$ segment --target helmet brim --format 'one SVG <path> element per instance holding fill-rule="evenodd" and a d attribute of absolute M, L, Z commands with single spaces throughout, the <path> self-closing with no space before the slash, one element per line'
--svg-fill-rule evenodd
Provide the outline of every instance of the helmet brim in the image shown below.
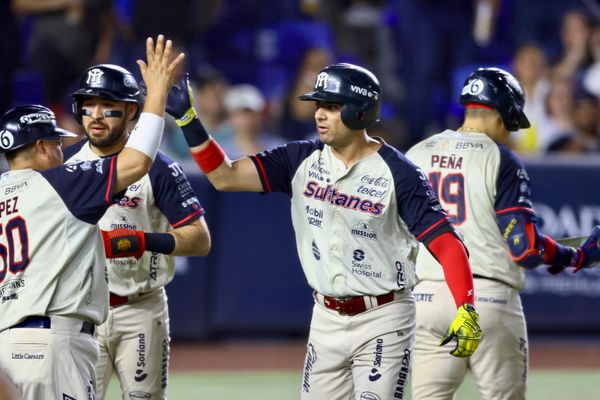
<path fill-rule="evenodd" d="M 57 137 L 66 138 L 76 138 L 80 136 L 70 131 L 60 128 L 57 127 L 55 130 Z"/>
<path fill-rule="evenodd" d="M 521 111 L 520 114 L 520 119 L 519 128 L 522 129 L 530 128 L 531 127 L 531 123 L 530 122 L 523 111 Z"/>
<path fill-rule="evenodd" d="M 109 100 L 123 102 L 131 102 L 136 103 L 139 101 L 136 99 L 124 97 L 121 95 L 108 90 L 96 89 L 79 89 L 71 94 L 71 97 L 76 99 L 86 97 L 96 97 Z"/>

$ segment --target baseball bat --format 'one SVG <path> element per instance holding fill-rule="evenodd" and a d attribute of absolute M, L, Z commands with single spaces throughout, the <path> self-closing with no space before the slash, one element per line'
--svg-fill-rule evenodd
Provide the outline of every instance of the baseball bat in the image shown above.
<path fill-rule="evenodd" d="M 568 237 L 557 239 L 556 242 L 560 244 L 573 247 L 577 247 L 584 243 L 584 242 L 587 238 L 587 236 L 571 236 L 573 237 Z"/>

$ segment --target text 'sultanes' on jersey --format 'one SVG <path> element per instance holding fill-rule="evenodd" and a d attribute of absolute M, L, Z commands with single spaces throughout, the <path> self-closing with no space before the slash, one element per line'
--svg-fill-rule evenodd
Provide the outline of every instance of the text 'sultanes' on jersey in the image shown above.
<path fill-rule="evenodd" d="M 103 249 L 97 223 L 112 202 L 112 190 L 116 177 L 116 159 L 111 157 L 106 159 L 66 165 L 40 172 L 28 169 L 5 172 L 0 177 L 0 253 L 2 265 L 0 269 L 0 331 L 12 326 L 27 316 L 36 315 L 57 315 L 73 317 L 99 324 L 105 319 L 108 312 L 108 291 Z"/>
<path fill-rule="evenodd" d="M 174 228 L 184 226 L 194 221 L 205 213 L 181 167 L 164 153 L 159 152 L 148 174 L 128 187 L 126 191 L 119 195 L 99 223 L 101 230 L 110 230 L 118 228 L 125 228 L 150 232 L 166 232 Z M 175 257 L 157 253 L 145 252 L 138 262 L 133 258 L 119 258 L 107 260 L 110 291 L 121 296 L 126 296 L 148 292 L 164 286 L 172 280 L 175 270 Z M 100 158 L 92 151 L 86 139 L 68 149 L 70 154 L 76 153 L 68 159 L 67 163 L 78 162 L 82 160 L 96 160 Z"/>
<path fill-rule="evenodd" d="M 497 216 L 507 213 L 527 213 L 535 218 L 530 199 L 530 185 L 529 178 L 521 161 L 507 147 L 497 144 L 485 134 L 472 132 L 466 133 L 447 130 L 415 145 L 407 154 L 407 157 L 423 168 L 459 234 L 470 251 L 470 263 L 473 274 L 497 280 L 519 290 L 524 287 L 524 271 L 512 259 L 504 237 L 498 226 Z M 435 259 L 428 254 L 419 257 L 417 268 L 419 277 L 425 279 L 442 281 L 444 277 Z"/>
<path fill-rule="evenodd" d="M 337 297 L 364 295 L 379 295 L 406 288 L 411 288 L 416 284 L 415 262 L 419 241 L 426 241 L 441 229 L 448 229 L 449 223 L 424 174 L 400 153 L 379 139 L 384 144 L 379 151 L 347 168 L 344 163 L 333 155 L 330 147 L 317 141 L 298 141 L 252 156 L 265 192 L 284 192 L 291 196 L 292 218 L 299 256 L 306 276 L 311 287 L 322 294 Z"/>

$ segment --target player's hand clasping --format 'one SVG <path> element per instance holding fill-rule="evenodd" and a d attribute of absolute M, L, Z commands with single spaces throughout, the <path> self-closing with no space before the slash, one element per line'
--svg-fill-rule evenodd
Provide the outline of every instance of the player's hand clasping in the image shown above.
<path fill-rule="evenodd" d="M 566 268 L 574 268 L 573 273 L 577 272 L 581 269 L 590 269 L 598 266 L 600 259 L 600 225 L 596 225 L 590 235 L 582 245 L 572 250 L 576 252 L 570 265 L 566 266 L 567 267 L 554 265 L 548 267 L 548 271 L 552 274 L 556 274 L 561 272 Z"/>
<path fill-rule="evenodd" d="M 178 126 L 184 126 L 189 124 L 197 115 L 194 105 L 193 91 L 190 84 L 189 73 L 186 73 L 180 80 L 177 85 L 173 85 L 168 95 L 166 107 L 167 113 L 174 117 Z"/>
<path fill-rule="evenodd" d="M 456 347 L 449 353 L 455 357 L 464 358 L 469 357 L 474 353 L 478 346 L 481 339 L 482 332 L 479 326 L 479 316 L 474 306 L 467 304 L 463 304 L 457 311 L 457 315 L 449 327 L 446 334 L 440 343 L 440 346 L 447 344 L 456 336 L 457 342 Z"/>
<path fill-rule="evenodd" d="M 139 260 L 145 251 L 146 250 L 145 235 L 143 231 L 124 228 L 119 228 L 109 231 L 101 231 L 105 252 L 107 258 L 113 258 L 134 257 Z"/>

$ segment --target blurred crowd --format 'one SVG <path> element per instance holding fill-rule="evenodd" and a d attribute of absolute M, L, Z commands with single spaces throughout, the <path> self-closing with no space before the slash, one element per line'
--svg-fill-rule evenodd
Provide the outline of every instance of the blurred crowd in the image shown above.
<path fill-rule="evenodd" d="M 477 66 L 498 66 L 512 71 L 524 87 L 527 100 L 525 110 L 533 126 L 514 135 L 512 145 L 520 154 L 569 153 L 597 153 L 600 147 L 600 6 L 596 0 L 286 0 L 265 3 L 258 0 L 13 0 L 0 2 L 0 49 L 4 57 L 0 65 L 0 108 L 3 112 L 14 105 L 31 102 L 45 104 L 54 110 L 62 127 L 82 133 L 71 115 L 69 93 L 75 89 L 82 70 L 95 63 L 119 63 L 140 77 L 135 61 L 143 55 L 145 37 L 163 33 L 188 55 L 184 70 L 190 73 L 201 120 L 233 159 L 293 140 L 316 137 L 313 103 L 297 101 L 297 96 L 311 89 L 318 71 L 332 62 L 351 62 L 370 68 L 381 80 L 384 101 L 381 122 L 368 131 L 404 151 L 422 138 L 447 128 L 457 129 L 463 111 L 457 102 L 466 75 Z M 163 149 L 173 157 L 187 160 L 187 146 L 173 121 L 168 121 Z"/>

